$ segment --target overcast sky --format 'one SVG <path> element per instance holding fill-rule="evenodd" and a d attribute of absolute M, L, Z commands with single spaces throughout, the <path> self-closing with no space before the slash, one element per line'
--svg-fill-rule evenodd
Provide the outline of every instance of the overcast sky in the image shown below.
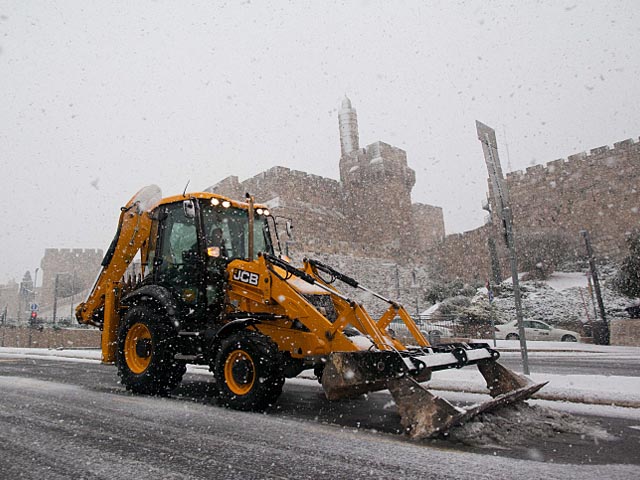
<path fill-rule="evenodd" d="M 46 247 L 106 248 L 115 232 L 119 209 L 141 187 L 155 182 L 166 195 L 180 193 L 190 179 L 190 190 L 200 190 L 232 174 L 244 179 L 277 164 L 337 179 L 340 150 L 337 115 L 341 100 L 347 93 L 358 112 L 361 146 L 380 140 L 407 150 L 409 165 L 417 171 L 413 200 L 443 206 L 447 233 L 464 231 L 482 225 L 484 214 L 479 205 L 486 194 L 486 171 L 474 124 L 476 118 L 497 129 L 504 170 L 514 170 L 640 135 L 640 15 L 637 1 L 523 1 L 403 2 L 369 1 L 335 2 L 89 1 L 50 1 L 0 0 L 0 141 L 2 213 L 0 283 L 36 269 Z"/>

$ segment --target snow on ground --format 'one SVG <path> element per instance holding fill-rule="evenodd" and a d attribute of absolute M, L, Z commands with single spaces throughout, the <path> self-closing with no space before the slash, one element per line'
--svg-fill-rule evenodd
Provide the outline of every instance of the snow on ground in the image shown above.
<path fill-rule="evenodd" d="M 640 377 L 589 375 L 532 374 L 531 379 L 536 382 L 550 382 L 532 400 L 478 415 L 462 425 L 451 428 L 445 435 L 452 441 L 480 448 L 508 449 L 515 445 L 535 445 L 547 438 L 578 438 L 588 442 L 608 442 L 617 438 L 602 428 L 593 416 L 621 418 L 640 428 Z M 489 400 L 483 378 L 476 368 L 434 372 L 432 380 L 423 384 L 434 393 L 455 404 L 461 405 L 482 403 Z M 44 358 L 61 361 L 100 363 L 101 351 L 97 350 L 60 350 L 13 348 L 0 348 L 0 358 Z M 594 351 L 579 351 L 582 345 L 594 349 L 592 345 L 571 344 L 564 347 L 573 351 L 550 353 L 554 355 L 566 353 L 589 355 L 600 355 L 602 349 L 606 348 L 609 355 L 627 356 L 638 355 L 640 348 L 624 347 L 599 347 Z M 296 378 L 287 380 L 287 384 L 296 384 L 318 390 L 318 395 L 322 394 L 322 387 L 310 373 L 306 372 Z M 557 346 L 557 342 L 532 342 L 532 354 L 550 355 L 544 349 Z M 203 380 L 210 375 L 207 366 L 188 365 L 189 373 L 203 376 Z M 372 394 L 388 397 L 387 405 L 394 409 L 394 402 L 388 390 Z"/>
<path fill-rule="evenodd" d="M 626 406 L 640 409 L 640 377 L 607 376 L 601 375 L 576 375 L 538 374 L 534 373 L 529 377 L 536 383 L 550 382 L 534 396 L 534 398 L 592 404 Z M 435 390 L 454 391 L 476 393 L 486 393 L 486 383 L 478 370 L 474 368 L 465 368 L 458 370 L 453 369 L 434 372 L 428 387 Z"/>
<path fill-rule="evenodd" d="M 627 407 L 637 411 L 640 420 L 640 377 L 609 376 L 599 375 L 578 375 L 538 374 L 534 373 L 530 376 L 534 382 L 550 382 L 534 398 L 545 400 L 560 401 L 593 405 Z M 484 379 L 476 368 L 458 369 L 434 372 L 431 381 L 426 384 L 430 389 L 445 392 L 470 395 L 486 394 Z M 544 355 L 551 349 L 554 355 L 569 353 L 573 355 L 602 354 L 621 357 L 640 356 L 640 347 L 601 346 L 588 344 L 551 342 L 528 342 L 531 355 Z M 99 362 L 101 357 L 100 350 L 95 349 L 79 350 L 57 350 L 2 347 L 0 351 L 0 357 L 41 358 L 45 357 L 62 361 L 89 362 Z M 320 387 L 314 377 L 309 372 L 303 372 L 300 377 L 288 381 L 308 382 Z M 209 375 L 208 366 L 189 365 L 188 372 L 196 374 Z M 519 350 L 518 341 L 499 341 L 497 348 Z"/>
<path fill-rule="evenodd" d="M 586 273 L 578 272 L 555 272 L 546 281 L 547 285 L 557 291 L 565 290 L 571 288 L 588 288 L 588 278 Z"/>
<path fill-rule="evenodd" d="M 450 439 L 464 444 L 486 448 L 499 448 L 517 444 L 529 444 L 536 439 L 551 438 L 559 434 L 573 434 L 588 438 L 594 441 L 612 440 L 616 438 L 601 427 L 584 418 L 578 418 L 568 413 L 537 405 L 529 405 L 525 402 L 506 408 L 482 414 L 470 421 L 446 432 Z"/>
<path fill-rule="evenodd" d="M 554 325 L 571 324 L 579 325 L 595 318 L 594 305 L 595 301 L 589 290 L 587 277 L 584 272 L 554 272 L 547 281 L 533 280 L 521 281 L 520 285 L 522 296 L 523 316 L 527 319 L 540 320 Z M 620 295 L 608 287 L 608 281 L 601 281 L 601 289 L 606 312 L 609 319 L 620 318 L 630 318 L 624 308 L 629 304 L 630 299 Z M 495 297 L 493 304 L 496 309 L 497 317 L 504 322 L 510 321 L 516 318 L 512 282 L 510 279 L 503 281 L 501 294 Z"/>

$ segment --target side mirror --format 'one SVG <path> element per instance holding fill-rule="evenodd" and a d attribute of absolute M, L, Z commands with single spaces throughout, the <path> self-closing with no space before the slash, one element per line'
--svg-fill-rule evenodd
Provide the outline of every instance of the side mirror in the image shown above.
<path fill-rule="evenodd" d="M 183 203 L 183 209 L 185 217 L 191 219 L 195 218 L 195 205 L 193 199 L 188 199 L 190 200 L 184 200 Z"/>
<path fill-rule="evenodd" d="M 285 230 L 288 237 L 291 238 L 293 235 L 293 226 L 291 221 L 289 220 L 287 220 L 285 224 Z"/>

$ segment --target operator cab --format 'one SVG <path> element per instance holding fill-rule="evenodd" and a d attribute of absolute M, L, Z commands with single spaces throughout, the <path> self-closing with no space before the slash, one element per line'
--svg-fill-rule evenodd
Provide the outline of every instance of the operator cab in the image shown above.
<path fill-rule="evenodd" d="M 152 227 L 146 265 L 145 277 L 151 283 L 165 287 L 176 300 L 181 318 L 186 320 L 207 323 L 218 318 L 224 307 L 228 263 L 235 259 L 250 260 L 261 252 L 274 254 L 274 247 L 279 245 L 274 220 L 266 208 L 258 206 L 253 210 L 253 219 L 250 221 L 250 205 L 242 203 L 232 202 L 224 198 L 207 194 L 199 194 L 195 197 L 173 199 L 158 206 L 152 213 Z M 250 224 L 252 224 L 253 235 L 250 235 Z M 250 240 L 254 245 L 250 249 Z"/>

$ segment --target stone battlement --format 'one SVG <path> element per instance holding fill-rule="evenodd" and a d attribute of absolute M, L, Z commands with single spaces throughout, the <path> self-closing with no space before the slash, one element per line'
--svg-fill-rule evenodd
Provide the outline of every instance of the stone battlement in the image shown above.
<path fill-rule="evenodd" d="M 601 166 L 610 167 L 617 167 L 618 160 L 609 160 L 619 157 L 622 161 L 632 150 L 640 152 L 640 142 L 633 139 L 627 139 L 622 141 L 614 143 L 613 148 L 607 145 L 591 149 L 589 153 L 585 152 L 581 152 L 568 156 L 566 159 L 562 158 L 545 163 L 528 167 L 525 171 L 517 170 L 506 174 L 506 179 L 510 184 L 527 183 L 534 183 L 541 180 L 548 180 L 548 176 L 560 175 L 567 173 L 572 173 L 585 168 Z"/>
<path fill-rule="evenodd" d="M 72 248 L 74 249 L 66 248 L 45 248 L 45 257 L 48 255 L 56 256 L 83 255 L 97 255 L 102 256 L 104 252 L 100 249 L 92 249 Z"/>
<path fill-rule="evenodd" d="M 275 181 L 280 182 L 288 180 L 290 181 L 301 182 L 316 186 L 324 185 L 330 187 L 337 188 L 340 183 L 336 180 L 324 177 L 306 172 L 297 170 L 292 170 L 286 167 L 279 166 L 275 166 L 252 177 L 243 181 L 242 184 L 250 184 L 255 182 L 270 181 Z"/>

